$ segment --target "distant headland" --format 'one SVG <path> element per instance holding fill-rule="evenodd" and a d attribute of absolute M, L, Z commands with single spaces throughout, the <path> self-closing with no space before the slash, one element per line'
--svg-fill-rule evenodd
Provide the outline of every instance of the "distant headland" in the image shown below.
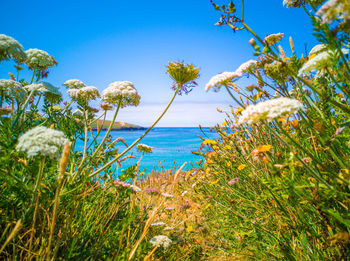
<path fill-rule="evenodd" d="M 114 122 L 114 123 L 111 130 L 115 131 L 128 130 L 132 131 L 133 130 L 144 130 L 148 128 L 146 128 L 141 126 L 128 123 L 124 122 Z M 102 130 L 106 130 L 109 128 L 111 121 L 107 120 L 103 121 L 104 120 L 98 120 L 98 121 L 92 124 L 92 130 L 96 130 L 100 129 Z"/>

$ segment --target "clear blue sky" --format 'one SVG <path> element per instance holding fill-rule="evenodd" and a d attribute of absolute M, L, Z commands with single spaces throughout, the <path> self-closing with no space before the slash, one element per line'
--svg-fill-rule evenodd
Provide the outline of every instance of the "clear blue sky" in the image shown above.
<path fill-rule="evenodd" d="M 12 0 L 1 3 L 3 12 L 0 17 L 1 33 L 14 37 L 27 49 L 38 48 L 47 51 L 57 59 L 59 65 L 52 69 L 47 80 L 58 87 L 67 79 L 78 78 L 88 85 L 96 86 L 101 92 L 110 82 L 127 80 L 133 82 L 141 95 L 141 105 L 136 108 L 126 108 L 121 112 L 119 120 L 147 126 L 153 121 L 172 95 L 171 87 L 172 83 L 166 72 L 166 64 L 170 61 L 182 61 L 193 63 L 201 69 L 199 84 L 189 95 L 178 96 L 168 114 L 157 126 L 210 126 L 223 120 L 223 115 L 216 112 L 216 107 L 227 109 L 232 102 L 223 89 L 220 93 L 204 92 L 205 83 L 214 75 L 224 71 L 234 71 L 242 63 L 253 58 L 252 49 L 248 42 L 251 36 L 247 31 L 234 33 L 227 27 L 218 27 L 213 25 L 218 21 L 220 13 L 214 10 L 209 0 L 161 0 L 147 1 L 143 0 L 125 1 L 118 0 L 98 1 L 28 1 Z M 311 23 L 302 9 L 283 7 L 282 0 L 246 0 L 245 13 L 245 20 L 261 37 L 272 33 L 285 32 L 285 38 L 282 45 L 289 50 L 289 36 L 293 37 L 296 48 L 301 54 L 306 43 L 310 50 L 316 42 L 313 36 Z M 8 78 L 7 72 L 13 70 L 9 63 L 0 63 L 0 78 Z M 235 1 L 239 9 L 241 1 Z M 65 90 L 62 86 L 61 90 L 65 95 Z M 226 1 L 216 1 L 221 4 Z"/>

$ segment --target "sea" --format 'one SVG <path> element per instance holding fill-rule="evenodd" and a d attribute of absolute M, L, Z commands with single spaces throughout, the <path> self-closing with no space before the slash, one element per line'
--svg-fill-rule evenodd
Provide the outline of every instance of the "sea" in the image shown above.
<path fill-rule="evenodd" d="M 153 171 L 160 171 L 169 169 L 178 168 L 185 162 L 187 163 L 183 169 L 186 170 L 199 167 L 198 163 L 201 157 L 192 152 L 198 152 L 202 142 L 201 137 L 205 139 L 214 139 L 218 137 L 218 135 L 208 127 L 199 128 L 197 127 L 156 127 L 151 130 L 139 143 L 148 145 L 154 148 L 151 153 L 145 153 L 139 165 L 140 170 L 146 173 Z M 128 145 L 129 145 L 143 134 L 146 130 L 113 130 L 109 133 L 113 140 L 120 138 Z M 126 155 L 132 154 L 137 159 L 129 159 L 123 163 L 121 168 L 125 169 L 132 165 L 136 164 L 140 158 L 142 153 L 137 151 L 136 146 Z M 79 140 L 75 146 L 75 150 L 83 151 L 83 141 Z M 126 148 L 124 144 L 120 142 L 116 144 L 120 152 Z M 97 141 L 102 141 L 106 131 L 101 131 Z M 97 134 L 95 130 L 93 134 Z M 91 137 L 89 139 L 91 143 Z"/>

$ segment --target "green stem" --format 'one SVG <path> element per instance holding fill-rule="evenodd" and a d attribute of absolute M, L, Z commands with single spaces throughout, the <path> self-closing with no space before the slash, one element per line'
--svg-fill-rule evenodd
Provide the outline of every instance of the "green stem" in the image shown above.
<path fill-rule="evenodd" d="M 226 84 L 224 85 L 230 96 L 243 108 L 244 108 L 243 104 L 237 100 L 229 89 L 227 85 Z"/>
<path fill-rule="evenodd" d="M 32 78 L 30 82 L 31 85 L 33 83 L 36 71 L 36 68 L 34 68 Z"/>
<path fill-rule="evenodd" d="M 143 139 L 146 134 L 152 130 L 152 129 L 159 121 L 164 115 L 167 111 L 175 98 L 181 86 L 179 84 L 177 88 L 178 89 L 176 89 L 172 98 L 162 113 L 156 120 L 145 132 L 145 133 L 136 140 L 126 149 L 120 154 L 115 158 L 105 165 L 88 176 L 91 177 L 92 177 L 99 173 L 111 165 L 124 155 L 136 145 L 139 141 Z"/>

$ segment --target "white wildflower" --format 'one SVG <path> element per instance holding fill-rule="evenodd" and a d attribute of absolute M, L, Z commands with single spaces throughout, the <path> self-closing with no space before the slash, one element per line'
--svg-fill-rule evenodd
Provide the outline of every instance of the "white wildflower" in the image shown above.
<path fill-rule="evenodd" d="M 250 69 L 254 67 L 254 66 L 257 62 L 258 61 L 252 59 L 240 65 L 236 71 L 237 73 L 241 73 L 242 74 Z"/>
<path fill-rule="evenodd" d="M 174 227 L 165 227 L 163 230 L 163 231 L 174 230 L 176 228 Z"/>
<path fill-rule="evenodd" d="M 150 225 L 152 226 L 163 226 L 167 224 L 163 222 L 162 222 L 155 222 Z"/>
<path fill-rule="evenodd" d="M 86 86 L 81 80 L 77 79 L 70 79 L 63 83 L 64 86 L 69 89 L 78 89 Z"/>
<path fill-rule="evenodd" d="M 161 193 L 161 195 L 165 197 L 172 198 L 174 197 L 174 195 L 166 193 Z"/>
<path fill-rule="evenodd" d="M 131 185 L 130 188 L 134 190 L 136 192 L 141 192 L 142 190 L 142 189 L 135 185 Z"/>
<path fill-rule="evenodd" d="M 108 103 L 115 104 L 121 102 L 121 107 L 125 107 L 129 105 L 134 106 L 138 106 L 140 101 L 140 97 L 132 82 L 126 81 L 118 81 L 110 84 L 109 85 L 102 93 L 102 100 Z"/>
<path fill-rule="evenodd" d="M 172 240 L 167 237 L 168 236 L 163 235 L 159 235 L 154 237 L 150 240 L 150 242 L 153 246 L 154 247 L 161 247 L 161 246 L 165 249 L 169 247 L 172 243 Z"/>
<path fill-rule="evenodd" d="M 137 150 L 140 150 L 138 151 L 148 153 L 152 152 L 153 149 L 154 148 L 145 144 L 138 144 L 137 146 Z"/>
<path fill-rule="evenodd" d="M 165 210 L 175 210 L 175 208 L 171 207 L 167 207 L 169 208 L 165 208 Z"/>
<path fill-rule="evenodd" d="M 49 83 L 45 82 L 38 82 L 40 83 L 36 83 L 24 86 L 24 89 L 29 93 L 33 91 L 33 92 L 42 93 L 50 93 L 59 96 L 61 96 L 61 94 L 58 88 Z"/>
<path fill-rule="evenodd" d="M 318 54 L 306 62 L 299 71 L 298 74 L 303 76 L 308 74 L 319 69 L 323 69 L 330 65 L 331 63 L 331 57 L 329 52 L 328 51 L 324 51 L 319 53 Z"/>
<path fill-rule="evenodd" d="M 12 97 L 21 99 L 22 98 L 25 96 L 25 92 L 23 88 L 22 87 L 21 83 L 17 82 L 18 81 L 4 79 L 0 79 L 0 90 L 4 92 L 4 94 L 12 98 Z"/>
<path fill-rule="evenodd" d="M 28 157 L 34 157 L 38 155 L 45 156 L 52 158 L 56 158 L 59 152 L 59 148 L 64 145 L 68 141 L 64 135 L 62 131 L 55 130 L 42 126 L 38 126 L 32 129 L 31 129 L 19 137 L 17 146 L 16 147 L 17 151 L 22 151 L 26 153 Z"/>
<path fill-rule="evenodd" d="M 69 96 L 73 99 L 78 99 L 79 95 L 78 97 L 79 89 L 68 89 L 67 92 L 68 96 Z"/>
<path fill-rule="evenodd" d="M 181 195 L 183 197 L 186 193 L 187 195 L 188 191 L 184 191 Z"/>
<path fill-rule="evenodd" d="M 339 18 L 348 21 L 350 20 L 350 4 L 348 0 L 330 0 L 326 2 L 325 2 L 316 13 L 316 15 L 320 17 L 323 23 L 330 23 L 334 20 Z"/>
<path fill-rule="evenodd" d="M 24 51 L 23 46 L 17 41 L 13 38 L 3 34 L 0 34 L 0 61 L 5 60 L 13 59 L 19 63 L 23 62 L 26 58 L 26 55 Z"/>
<path fill-rule="evenodd" d="M 29 49 L 25 52 L 27 56 L 26 64 L 32 69 L 36 68 L 39 69 L 45 69 L 54 65 L 55 63 L 54 58 L 51 56 L 45 51 L 34 48 L 35 49 Z"/>
<path fill-rule="evenodd" d="M 214 88 L 220 89 L 221 86 L 227 84 L 235 78 L 238 78 L 242 76 L 243 75 L 239 72 L 224 72 L 222 73 L 221 73 L 212 77 L 206 85 L 205 90 L 208 91 L 212 88 L 216 87 Z"/>
<path fill-rule="evenodd" d="M 326 47 L 327 46 L 323 44 L 319 44 L 315 46 L 314 46 L 309 53 L 309 56 L 315 55 L 323 51 L 325 51 Z"/>
<path fill-rule="evenodd" d="M 268 101 L 261 102 L 255 105 L 249 105 L 245 110 L 241 112 L 241 115 L 238 121 L 239 124 L 243 124 L 245 122 L 252 124 L 257 122 L 261 120 L 266 120 L 270 121 L 277 118 L 291 114 L 296 112 L 302 108 L 302 104 L 297 100 L 284 97 L 280 97 L 280 98 L 268 100 Z"/>
<path fill-rule="evenodd" d="M 87 100 L 93 100 L 100 96 L 99 92 L 97 88 L 93 86 L 87 86 L 78 90 L 78 98 L 81 98 Z"/>
<path fill-rule="evenodd" d="M 273 45 L 281 41 L 281 40 L 284 36 L 284 33 L 275 33 L 277 34 L 272 34 L 268 35 L 264 38 L 264 42 L 268 44 L 269 45 Z"/>

